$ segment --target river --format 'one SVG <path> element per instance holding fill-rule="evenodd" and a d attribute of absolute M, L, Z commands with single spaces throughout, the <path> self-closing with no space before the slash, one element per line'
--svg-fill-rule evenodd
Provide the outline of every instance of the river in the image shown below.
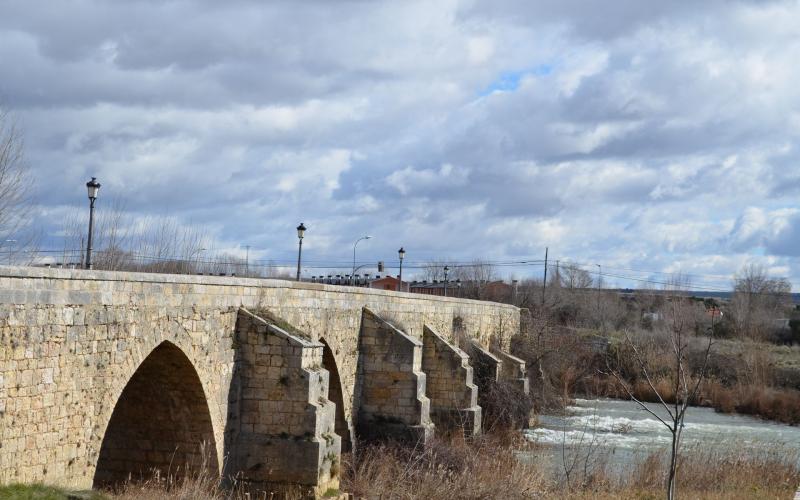
<path fill-rule="evenodd" d="M 594 457 L 601 457 L 612 469 L 621 470 L 623 466 L 632 464 L 655 452 L 669 450 L 671 435 L 664 425 L 634 402 L 608 399 L 590 400 L 577 399 L 562 415 L 539 415 L 537 428 L 524 431 L 527 437 L 552 453 L 554 464 L 559 464 L 566 454 L 572 459 L 591 450 Z M 696 447 L 723 455 L 742 454 L 774 457 L 782 460 L 793 459 L 800 465 L 800 428 L 766 421 L 746 416 L 716 413 L 713 409 L 693 407 L 687 411 L 682 438 L 682 450 L 688 450 Z M 655 403 L 646 406 L 663 418 L 667 415 L 663 407 Z"/>

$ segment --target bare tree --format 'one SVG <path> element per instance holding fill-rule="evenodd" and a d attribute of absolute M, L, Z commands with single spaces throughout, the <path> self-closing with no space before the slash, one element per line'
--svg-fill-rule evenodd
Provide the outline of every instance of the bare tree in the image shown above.
<path fill-rule="evenodd" d="M 791 305 L 791 286 L 785 278 L 770 278 L 763 266 L 752 263 L 743 268 L 734 278 L 734 295 L 730 305 L 730 310 L 735 330 L 739 336 L 763 339 L 770 333 L 774 320 L 780 317 L 782 312 L 786 307 Z"/>
<path fill-rule="evenodd" d="M 493 281 L 497 280 L 497 271 L 494 265 L 486 261 L 480 259 L 476 259 L 469 264 L 456 266 L 453 270 L 451 280 L 460 280 L 462 289 L 460 293 L 465 297 L 479 299 L 486 299 L 485 295 L 486 286 Z"/>
<path fill-rule="evenodd" d="M 431 282 L 434 281 L 440 281 L 444 280 L 444 268 L 447 267 L 451 270 L 456 269 L 456 265 L 453 261 L 439 260 L 434 260 L 426 263 L 422 269 L 423 279 Z M 449 274 L 447 279 L 451 279 L 454 275 Z"/>
<path fill-rule="evenodd" d="M 559 267 L 559 274 L 561 278 L 561 283 L 562 287 L 572 290 L 577 289 L 586 289 L 592 287 L 593 281 L 590 273 L 586 270 L 567 261 Z"/>
<path fill-rule="evenodd" d="M 619 370 L 609 367 L 609 371 L 630 398 L 667 428 L 671 435 L 670 457 L 666 482 L 666 496 L 668 500 L 674 499 L 678 469 L 678 460 L 685 417 L 690 404 L 695 401 L 702 383 L 706 377 L 708 365 L 713 344 L 713 327 L 709 331 L 700 369 L 694 373 L 690 372 L 687 358 L 690 354 L 689 343 L 694 334 L 696 317 L 690 300 L 681 294 L 679 290 L 687 288 L 687 284 L 678 277 L 673 290 L 666 291 L 669 295 L 665 309 L 667 329 L 666 334 L 671 353 L 671 368 L 657 378 L 647 356 L 632 338 L 626 333 L 625 342 L 639 369 L 638 375 L 646 382 L 650 395 L 664 411 L 666 415 L 661 415 L 649 407 L 635 395 L 633 388 L 623 377 Z M 664 394 L 667 387 L 672 394 Z M 666 385 L 659 384 L 666 381 Z"/>
<path fill-rule="evenodd" d="M 202 268 L 201 255 L 207 245 L 207 237 L 202 229 L 181 223 L 172 217 L 137 217 L 117 204 L 97 211 L 95 229 L 93 235 L 95 251 L 94 268 L 103 270 L 136 271 L 163 273 L 197 273 Z M 62 232 L 64 239 L 63 263 L 83 265 L 86 236 L 85 214 L 77 210 L 65 217 Z"/>
<path fill-rule="evenodd" d="M 27 260 L 32 260 L 37 240 L 36 234 L 23 231 L 29 223 L 28 209 L 30 201 L 28 195 L 28 169 L 24 159 L 24 143 L 21 131 L 16 125 L 6 110 L 0 108 L 0 252 L 7 258 L 1 263 L 16 262 L 20 255 L 28 255 Z"/>

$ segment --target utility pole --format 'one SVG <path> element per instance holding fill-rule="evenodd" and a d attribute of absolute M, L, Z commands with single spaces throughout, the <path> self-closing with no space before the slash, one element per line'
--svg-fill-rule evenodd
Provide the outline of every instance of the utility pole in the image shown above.
<path fill-rule="evenodd" d="M 246 256 L 245 275 L 248 276 L 249 276 L 249 253 L 250 245 L 246 245 Z"/>
<path fill-rule="evenodd" d="M 548 254 L 549 249 L 547 246 L 546 249 L 544 267 L 543 287 L 542 294 L 542 305 L 544 308 L 546 293 L 547 276 Z"/>
<path fill-rule="evenodd" d="M 598 268 L 597 287 L 597 307 L 598 319 L 602 326 L 604 323 L 601 312 L 600 301 L 600 294 L 602 274 L 602 268 L 600 264 L 596 264 Z"/>
<path fill-rule="evenodd" d="M 556 260 L 556 282 L 559 287 L 561 286 L 560 277 L 560 273 L 559 260 Z"/>

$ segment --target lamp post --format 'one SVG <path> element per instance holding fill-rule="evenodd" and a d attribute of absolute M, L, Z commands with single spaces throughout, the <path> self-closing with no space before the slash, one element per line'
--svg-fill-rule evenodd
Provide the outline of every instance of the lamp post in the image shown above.
<path fill-rule="evenodd" d="M 91 261 L 92 251 L 93 227 L 93 216 L 96 199 L 101 185 L 97 182 L 95 177 L 92 177 L 90 181 L 86 183 L 88 193 L 88 197 L 90 201 L 90 212 L 88 232 L 87 249 L 85 267 L 87 269 L 92 269 L 92 265 Z"/>
<path fill-rule="evenodd" d="M 371 239 L 371 235 L 365 235 L 367 236 L 363 236 L 355 241 L 353 248 L 353 269 L 350 278 L 349 282 L 351 286 L 353 283 L 353 276 L 355 275 L 356 265 L 356 248 L 359 242 L 363 240 L 366 240 Z"/>
<path fill-rule="evenodd" d="M 8 250 L 8 265 L 11 265 L 12 261 L 12 250 Z M 18 242 L 17 241 L 16 239 L 7 239 L 6 238 L 5 243 L 9 243 L 13 244 Z"/>
<path fill-rule="evenodd" d="M 296 228 L 299 241 L 298 252 L 297 268 L 296 277 L 296 281 L 300 281 L 301 271 L 301 262 L 302 246 L 304 235 L 306 228 L 302 222 L 301 222 L 299 226 Z"/>
<path fill-rule="evenodd" d="M 190 262 L 189 267 L 194 263 L 196 273 L 198 269 L 202 269 L 200 266 L 201 257 L 201 253 L 207 250 L 206 248 L 199 248 L 192 252 L 189 258 Z M 188 271 L 191 272 L 190 268 Z"/>
<path fill-rule="evenodd" d="M 399 260 L 400 264 L 399 271 L 399 276 L 398 291 L 403 291 L 402 280 L 402 270 L 403 260 L 405 255 L 405 251 L 403 247 L 401 247 L 398 251 Z"/>
<path fill-rule="evenodd" d="M 447 291 L 448 277 L 449 267 L 445 266 L 443 270 L 444 272 L 444 296 L 447 297 Z"/>

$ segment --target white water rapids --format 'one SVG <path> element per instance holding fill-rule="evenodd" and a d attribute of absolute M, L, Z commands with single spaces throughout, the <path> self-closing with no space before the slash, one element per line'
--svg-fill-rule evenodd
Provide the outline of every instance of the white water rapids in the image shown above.
<path fill-rule="evenodd" d="M 551 450 L 555 456 L 567 451 L 573 454 L 581 450 L 594 449 L 595 453 L 604 455 L 612 466 L 627 465 L 652 453 L 669 450 L 671 435 L 664 425 L 634 402 L 604 399 L 598 400 L 585 400 L 577 399 L 574 406 L 567 407 L 564 415 L 540 415 L 537 428 L 525 431 L 527 438 Z M 682 439 L 682 450 L 691 449 L 697 447 L 723 455 L 744 454 L 796 460 L 800 463 L 800 428 L 766 421 L 751 417 L 716 413 L 713 409 L 692 407 L 687 411 Z M 664 419 L 668 415 L 660 405 L 648 403 L 648 407 Z"/>

